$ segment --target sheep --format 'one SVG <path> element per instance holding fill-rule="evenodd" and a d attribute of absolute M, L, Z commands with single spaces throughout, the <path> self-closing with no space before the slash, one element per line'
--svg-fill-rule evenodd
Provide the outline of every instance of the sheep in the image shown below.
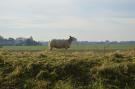
<path fill-rule="evenodd" d="M 72 42 L 77 40 L 77 39 L 71 36 L 70 35 L 69 39 L 53 39 L 48 43 L 49 49 L 50 50 L 52 50 L 54 48 L 59 48 L 57 49 L 63 48 L 67 49 L 71 47 L 70 46 Z"/>

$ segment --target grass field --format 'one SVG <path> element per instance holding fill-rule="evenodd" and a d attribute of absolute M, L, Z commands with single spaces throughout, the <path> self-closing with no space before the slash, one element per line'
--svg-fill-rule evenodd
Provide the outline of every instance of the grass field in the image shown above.
<path fill-rule="evenodd" d="M 105 49 L 112 50 L 122 50 L 135 49 L 135 45 L 131 44 L 113 44 L 109 45 L 99 44 L 93 44 L 89 45 L 72 45 L 70 49 L 68 50 L 77 50 L 77 51 L 81 50 L 79 51 L 84 50 L 103 50 L 105 46 L 107 48 Z M 22 51 L 20 50 L 29 51 L 41 51 L 46 50 L 49 48 L 46 46 L 3 46 L 4 49 L 12 50 L 17 51 Z"/>
<path fill-rule="evenodd" d="M 107 53 L 106 56 L 99 56 L 91 52 L 85 51 L 75 51 L 77 52 L 69 51 L 64 52 L 58 51 L 35 51 L 37 52 L 29 51 L 9 51 L 4 49 L 0 49 L 0 89 L 134 89 L 135 87 L 135 60 L 134 51 L 123 51 L 119 53 Z"/>
<path fill-rule="evenodd" d="M 4 46 L 0 48 L 0 89 L 134 89 L 135 87 L 135 46 L 127 44 L 123 45 L 117 44 L 119 45 L 110 45 L 108 46 L 99 44 L 93 45 L 72 45 L 71 48 L 66 51 L 63 49 L 59 50 L 59 49 L 52 51 L 47 50 L 47 46 Z M 115 50 L 121 50 L 119 51 L 115 52 L 117 51 Z M 106 47 L 106 50 L 103 49 Z"/>

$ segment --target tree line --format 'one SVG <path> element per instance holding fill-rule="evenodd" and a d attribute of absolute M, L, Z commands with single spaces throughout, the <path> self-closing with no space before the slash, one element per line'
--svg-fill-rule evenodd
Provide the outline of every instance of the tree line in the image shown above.
<path fill-rule="evenodd" d="M 19 45 L 20 46 L 25 45 L 23 46 L 28 45 L 41 45 L 41 43 L 34 40 L 32 36 L 28 37 L 30 38 L 26 38 L 20 37 L 15 39 L 10 37 L 11 38 L 5 38 L 2 36 L 0 36 L 0 46 L 5 45 Z"/>

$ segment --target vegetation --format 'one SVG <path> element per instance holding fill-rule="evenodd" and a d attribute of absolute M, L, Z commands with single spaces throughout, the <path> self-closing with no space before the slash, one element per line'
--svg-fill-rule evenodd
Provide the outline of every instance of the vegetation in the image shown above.
<path fill-rule="evenodd" d="M 15 45 L 13 46 L 17 45 L 21 46 L 28 45 L 26 46 L 33 45 L 41 45 L 41 43 L 34 40 L 32 36 L 30 38 L 26 38 L 20 37 L 15 39 L 10 37 L 9 39 L 8 37 L 8 39 L 1 36 L 0 37 L 0 46 L 7 45 L 13 45 L 11 46 Z"/>
<path fill-rule="evenodd" d="M 70 49 L 67 50 L 80 51 L 102 51 L 102 53 L 105 47 L 107 51 L 108 50 L 112 51 L 115 50 L 113 51 L 120 50 L 130 50 L 135 49 L 135 45 L 133 44 L 113 44 L 109 45 L 101 44 L 90 44 L 84 45 L 86 44 L 81 44 L 77 45 L 79 44 L 76 44 L 72 45 Z M 48 49 L 47 45 L 43 45 L 45 46 L 3 46 L 3 48 L 7 50 L 18 51 L 40 51 L 47 50 Z"/>
<path fill-rule="evenodd" d="M 118 52 L 110 52 L 105 55 L 106 56 L 95 54 L 90 51 L 56 51 L 58 50 L 52 51 L 35 51 L 37 52 L 31 51 L 17 51 L 19 52 L 13 51 L 9 51 L 2 48 L 1 47 L 0 54 L 0 89 L 134 89 L 135 87 L 135 63 L 134 50 Z"/>

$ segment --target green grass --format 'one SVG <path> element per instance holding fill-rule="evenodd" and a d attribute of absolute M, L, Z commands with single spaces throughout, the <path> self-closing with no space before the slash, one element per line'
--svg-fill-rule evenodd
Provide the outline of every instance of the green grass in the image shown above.
<path fill-rule="evenodd" d="M 135 45 L 131 44 L 113 44 L 109 45 L 101 44 L 92 44 L 90 45 L 72 45 L 70 49 L 68 50 L 79 50 L 77 51 L 81 50 L 79 51 L 84 50 L 103 50 L 105 46 L 107 48 L 105 49 L 112 50 L 123 50 L 134 49 L 135 47 Z M 17 51 L 23 50 L 22 51 L 24 50 L 25 51 L 39 51 L 46 50 L 49 48 L 46 46 L 3 46 L 4 49 L 12 50 Z"/>
<path fill-rule="evenodd" d="M 46 50 L 47 48 L 47 46 L 3 46 L 4 49 L 8 50 L 21 51 L 21 50 L 24 51 L 37 51 Z"/>
<path fill-rule="evenodd" d="M 130 49 L 135 48 L 135 45 L 131 44 L 112 44 L 108 45 L 104 44 L 92 44 L 88 45 L 72 45 L 72 48 L 70 49 L 77 49 L 75 50 L 79 49 L 77 50 L 84 50 L 82 49 L 86 50 L 97 49 L 103 49 L 105 47 L 108 49 L 121 49 L 119 50 Z"/>

